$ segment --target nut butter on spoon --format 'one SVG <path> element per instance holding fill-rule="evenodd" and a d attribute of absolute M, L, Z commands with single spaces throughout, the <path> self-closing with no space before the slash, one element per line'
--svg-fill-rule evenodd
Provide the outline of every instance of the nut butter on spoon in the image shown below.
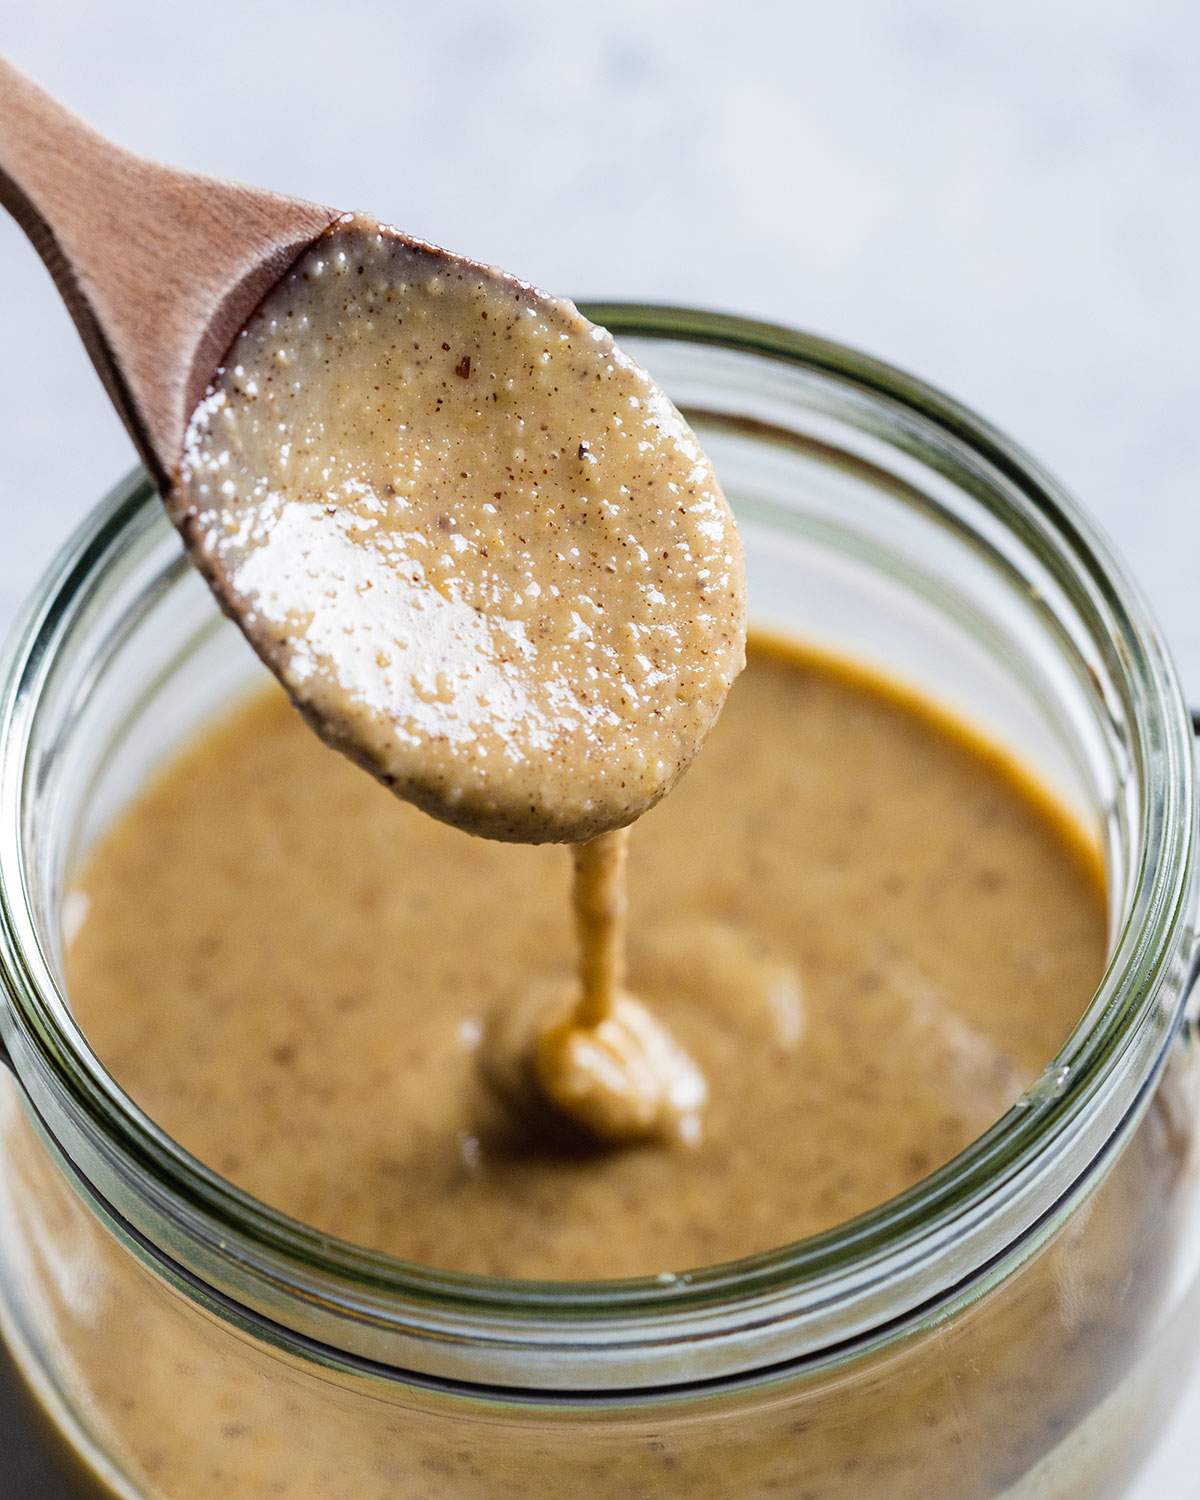
<path fill-rule="evenodd" d="M 528 1039 L 534 1074 L 549 1101 L 606 1140 L 691 1131 L 704 1089 L 695 1069 L 622 986 L 624 828 L 663 796 L 699 749 L 744 658 L 745 606 L 741 550 L 730 511 L 697 440 L 661 389 L 574 308 L 498 271 L 404 236 L 369 219 L 169 169 L 114 148 L 4 62 L 0 62 L 0 195 L 43 255 L 196 567 L 319 735 L 430 815 L 487 838 L 576 844 L 581 980 L 554 1003 Z"/>

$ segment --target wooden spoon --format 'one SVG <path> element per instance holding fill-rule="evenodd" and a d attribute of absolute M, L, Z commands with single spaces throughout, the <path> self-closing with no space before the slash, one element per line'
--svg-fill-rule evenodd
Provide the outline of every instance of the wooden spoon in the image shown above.
<path fill-rule="evenodd" d="M 743 659 L 744 591 L 737 531 L 710 465 L 664 393 L 573 307 L 498 271 L 385 228 L 375 220 L 167 168 L 114 147 L 0 60 L 0 199 L 20 221 L 56 280 L 100 375 L 196 564 L 221 603 L 317 730 L 409 801 L 470 832 L 530 842 L 582 842 L 630 823 L 665 793 L 699 748 Z"/>
<path fill-rule="evenodd" d="M 744 657 L 745 607 L 741 554 L 731 514 L 695 438 L 662 391 L 573 308 L 499 272 L 332 209 L 167 168 L 114 147 L 0 59 L 0 200 L 20 222 L 53 275 L 102 380 L 202 574 L 316 730 L 411 802 L 471 832 L 532 842 L 613 838 L 582 859 L 578 895 L 585 959 L 581 1000 L 542 1040 L 539 1066 L 545 1095 L 595 1137 L 630 1139 L 695 1120 L 704 1082 L 666 1034 L 621 988 L 624 827 L 665 793 L 701 744 Z M 377 476 L 337 418 L 347 407 L 389 436 L 409 430 L 411 413 L 440 412 L 445 429 Z M 318 325 L 328 307 L 358 309 L 348 333 L 337 323 L 307 339 L 317 352 L 305 381 L 290 379 L 298 328 Z M 357 337 L 403 290 L 405 342 L 357 352 Z M 307 396 L 325 389 L 320 421 L 289 424 L 289 390 Z M 229 351 L 239 336 L 270 361 L 262 386 Z M 315 426 L 336 444 L 316 456 L 317 485 L 299 480 Z M 309 279 L 317 302 L 294 323 L 286 292 Z M 470 332 L 444 321 L 449 302 L 469 309 Z"/>
<path fill-rule="evenodd" d="M 160 490 L 166 490 L 179 461 L 187 422 L 225 352 L 258 303 L 303 251 L 340 217 L 334 210 L 281 195 L 177 170 L 122 150 L 98 134 L 4 60 L 0 58 L 0 201 L 20 223 L 51 272 L 109 395 Z"/>

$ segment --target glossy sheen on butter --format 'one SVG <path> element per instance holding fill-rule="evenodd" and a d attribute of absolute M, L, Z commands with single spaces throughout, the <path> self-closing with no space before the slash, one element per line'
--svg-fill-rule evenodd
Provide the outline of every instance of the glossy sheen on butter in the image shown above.
<path fill-rule="evenodd" d="M 527 1040 L 544 998 L 569 994 L 576 961 L 566 851 L 466 839 L 387 796 L 320 745 L 273 694 L 217 728 L 119 819 L 74 882 L 66 977 L 76 1015 L 106 1066 L 160 1127 L 239 1186 L 314 1227 L 414 1261 L 460 1271 L 549 1280 L 668 1273 L 754 1253 L 831 1227 L 906 1188 L 982 1133 L 1037 1078 L 1080 1014 L 1105 963 L 1105 903 L 1091 871 L 1048 816 L 998 767 L 911 706 L 804 657 L 751 645 L 750 659 L 704 752 L 674 792 L 631 831 L 629 987 L 708 1080 L 700 1140 L 605 1151 L 560 1150 L 546 1133 L 515 1131 L 485 1071 L 496 1020 Z M 636 1102 L 638 1089 L 620 1087 L 607 1106 Z"/>
<path fill-rule="evenodd" d="M 356 220 L 326 235 L 281 282 L 243 332 L 192 422 L 171 507 L 219 594 L 321 733 L 427 812 L 480 834 L 530 842 L 579 840 L 630 822 L 662 796 L 698 749 L 743 662 L 745 619 L 742 555 L 730 512 L 695 436 L 658 386 L 567 302 Z"/>

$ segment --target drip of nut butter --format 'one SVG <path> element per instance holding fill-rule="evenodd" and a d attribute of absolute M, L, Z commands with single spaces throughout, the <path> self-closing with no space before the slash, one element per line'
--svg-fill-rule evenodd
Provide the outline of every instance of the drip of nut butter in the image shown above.
<path fill-rule="evenodd" d="M 665 794 L 701 746 L 745 657 L 745 591 L 741 549 L 730 510 L 696 437 L 660 388 L 576 309 L 490 268 L 462 261 L 357 217 L 341 221 L 301 257 L 243 329 L 193 417 L 168 507 L 213 590 L 319 734 L 429 814 L 486 838 L 581 844 L 576 878 L 582 970 L 576 991 L 535 1029 L 533 1073 L 551 1103 L 605 1140 L 695 1132 L 704 1080 L 623 983 L 623 830 Z"/>
<path fill-rule="evenodd" d="M 576 847 L 573 901 L 580 967 L 574 992 L 565 997 L 561 1011 L 549 1010 L 537 1029 L 534 1054 L 535 1075 L 547 1100 L 597 1139 L 617 1143 L 655 1137 L 672 1137 L 691 1145 L 700 1137 L 700 1119 L 708 1085 L 698 1067 L 651 1012 L 625 989 L 627 830 L 619 830 Z"/>

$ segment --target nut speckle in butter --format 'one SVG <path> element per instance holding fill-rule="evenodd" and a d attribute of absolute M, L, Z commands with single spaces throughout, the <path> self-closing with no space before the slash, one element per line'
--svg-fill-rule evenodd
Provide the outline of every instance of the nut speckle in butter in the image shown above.
<path fill-rule="evenodd" d="M 744 660 L 745 605 L 742 554 L 730 512 L 699 442 L 660 388 L 576 309 L 488 268 L 457 260 L 361 220 L 347 220 L 317 242 L 273 291 L 241 334 L 192 420 L 170 507 L 215 590 L 321 734 L 425 811 L 480 835 L 531 842 L 581 840 L 629 823 L 665 794 L 700 746 Z"/>

